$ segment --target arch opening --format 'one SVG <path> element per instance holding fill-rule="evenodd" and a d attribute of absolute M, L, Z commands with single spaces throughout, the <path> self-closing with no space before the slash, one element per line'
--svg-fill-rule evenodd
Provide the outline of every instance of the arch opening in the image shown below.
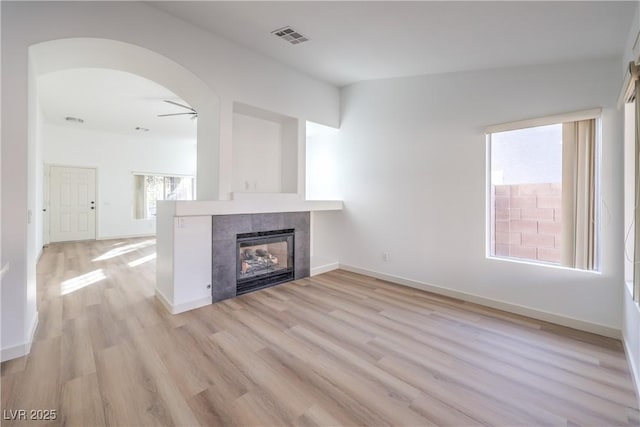
<path fill-rule="evenodd" d="M 219 196 L 219 127 L 220 105 L 218 96 L 200 79 L 192 72 L 171 59 L 145 48 L 128 43 L 108 39 L 86 38 L 70 38 L 49 41 L 32 45 L 29 49 L 29 80 L 30 104 L 37 101 L 37 81 L 38 77 L 57 71 L 82 68 L 110 69 L 133 74 L 159 84 L 175 94 L 198 112 L 197 135 L 197 189 L 196 200 L 217 200 Z M 36 135 L 37 110 L 29 118 L 30 133 Z M 30 111 L 35 108 L 30 105 Z"/>
<path fill-rule="evenodd" d="M 31 148 L 29 180 L 31 205 L 35 207 L 35 229 L 28 239 L 28 245 L 36 251 L 48 242 L 50 211 L 46 210 L 49 199 L 49 177 L 44 164 L 71 165 L 67 160 L 56 161 L 56 156 L 43 156 L 43 132 L 58 133 L 57 140 L 70 139 L 102 140 L 108 145 L 107 137 L 94 128 L 89 132 L 66 134 L 53 126 L 44 126 L 40 98 L 46 91 L 41 91 L 43 82 L 67 81 L 69 91 L 82 89 L 79 76 L 95 73 L 113 76 L 108 79 L 113 91 L 122 90 L 123 83 L 133 79 L 156 95 L 156 113 L 182 112 L 180 107 L 163 103 L 165 99 L 192 107 L 198 114 L 194 145 L 187 146 L 176 152 L 164 154 L 164 163 L 179 163 L 181 158 L 188 157 L 185 151 L 193 152 L 193 166 L 173 167 L 174 175 L 191 175 L 197 177 L 193 197 L 198 200 L 217 200 L 219 196 L 219 98 L 206 84 L 193 73 L 176 62 L 149 49 L 116 40 L 92 38 L 70 38 L 42 42 L 29 47 L 29 144 Z M 155 233 L 154 220 L 143 225 L 136 213 L 135 195 L 124 194 L 116 201 L 105 199 L 103 209 L 97 205 L 95 238 L 124 237 Z M 135 193 L 133 173 L 144 175 L 173 170 L 170 166 L 131 166 L 129 161 L 129 177 L 123 177 L 120 169 L 119 183 L 104 183 L 110 178 L 104 169 L 98 179 L 100 187 L 111 185 L 110 195 L 119 187 L 130 193 Z M 156 141 L 159 146 L 135 154 L 118 153 L 117 143 L 112 150 L 94 150 L 94 156 L 102 160 L 109 155 L 136 155 L 140 158 L 158 156 L 161 143 Z M 91 162 L 91 153 L 84 153 L 84 166 L 97 166 L 99 161 Z M 120 146 L 140 144 L 142 137 L 139 133 L 135 142 L 120 142 Z M 137 126 L 143 130 L 150 127 L 141 123 L 129 126 L 129 133 Z M 106 218 L 110 211 L 115 212 L 118 205 L 119 218 Z M 59 90 L 61 105 L 69 97 Z M 153 131 L 143 137 L 149 140 L 154 138 Z M 92 120 L 102 122 L 103 128 L 109 120 Z M 168 123 L 178 117 L 166 117 Z M 96 98 L 95 103 L 107 102 Z M 121 170 L 126 162 L 120 161 Z M 190 121 L 187 117 L 179 117 L 186 121 Z M 122 78 L 129 75 L 129 80 Z"/>

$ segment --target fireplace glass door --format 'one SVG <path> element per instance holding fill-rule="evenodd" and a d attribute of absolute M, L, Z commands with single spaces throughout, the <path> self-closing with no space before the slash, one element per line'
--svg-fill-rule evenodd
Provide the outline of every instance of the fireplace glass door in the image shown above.
<path fill-rule="evenodd" d="M 293 280 L 294 246 L 294 230 L 287 229 L 265 232 L 238 234 L 237 239 L 237 295 L 287 281 Z"/>

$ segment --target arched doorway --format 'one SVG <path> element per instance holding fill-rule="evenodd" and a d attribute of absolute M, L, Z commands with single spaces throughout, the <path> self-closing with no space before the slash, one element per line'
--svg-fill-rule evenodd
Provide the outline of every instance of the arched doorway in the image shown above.
<path fill-rule="evenodd" d="M 34 104 L 38 103 L 38 82 L 40 77 L 77 69 L 103 69 L 127 73 L 149 80 L 169 90 L 198 112 L 197 135 L 196 200 L 214 200 L 218 198 L 219 164 L 219 104 L 217 95 L 194 74 L 171 59 L 145 48 L 128 43 L 108 39 L 86 38 L 70 38 L 49 41 L 32 45 L 29 50 L 29 131 L 33 138 L 40 138 L 39 120 L 38 111 Z M 46 186 L 41 177 L 46 176 L 42 159 L 42 143 L 35 142 L 35 164 L 31 166 L 31 171 L 36 208 L 34 213 L 35 231 L 32 244 L 36 248 L 40 248 L 46 243 L 48 212 L 44 212 L 44 199 L 48 199 Z M 128 235 L 137 233 L 122 233 Z"/>
<path fill-rule="evenodd" d="M 198 186 L 197 193 L 197 200 L 218 200 L 219 166 L 219 100 L 217 95 L 201 80 L 194 74 L 176 62 L 151 50 L 127 43 L 107 39 L 85 38 L 71 38 L 44 42 L 31 46 L 29 50 L 30 68 L 30 94 L 37 91 L 36 78 L 47 73 L 73 68 L 102 68 L 118 70 L 134 74 L 158 83 L 179 96 L 198 112 L 197 151 L 198 160 L 197 175 Z M 30 119 L 30 131 L 36 132 L 32 127 L 34 121 Z"/>

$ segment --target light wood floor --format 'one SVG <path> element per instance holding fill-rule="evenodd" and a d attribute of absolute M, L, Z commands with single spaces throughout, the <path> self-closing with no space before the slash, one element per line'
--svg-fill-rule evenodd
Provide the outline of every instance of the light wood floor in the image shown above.
<path fill-rule="evenodd" d="M 574 425 L 620 426 L 640 425 L 637 402 L 620 342 L 461 302 L 347 272 L 337 271 L 279 286 L 178 315 L 169 315 L 154 299 L 155 261 L 149 259 L 156 249 L 152 239 L 121 240 L 51 245 L 45 252 L 38 267 L 39 326 L 30 356 L 2 363 L 2 410 L 24 409 L 57 409 L 59 416 L 55 423 L 80 426 L 125 425 L 281 426 L 394 425 L 505 425 L 509 426 Z M 3 420 L 5 426 L 30 424 Z"/>

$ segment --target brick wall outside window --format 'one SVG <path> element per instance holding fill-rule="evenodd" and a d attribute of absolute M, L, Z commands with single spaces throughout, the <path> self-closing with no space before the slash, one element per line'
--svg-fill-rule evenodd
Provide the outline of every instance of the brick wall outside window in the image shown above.
<path fill-rule="evenodd" d="M 561 183 L 556 183 L 537 184 L 501 185 L 494 186 L 495 220 L 495 233 L 492 241 L 495 256 L 511 257 L 555 263 L 560 263 L 561 228 Z"/>

